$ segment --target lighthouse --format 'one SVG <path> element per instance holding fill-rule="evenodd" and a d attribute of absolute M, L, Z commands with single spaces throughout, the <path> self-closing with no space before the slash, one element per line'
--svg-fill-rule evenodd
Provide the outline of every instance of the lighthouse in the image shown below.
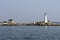
<path fill-rule="evenodd" d="M 48 22 L 47 13 L 45 13 L 44 16 L 44 22 L 47 23 Z"/>

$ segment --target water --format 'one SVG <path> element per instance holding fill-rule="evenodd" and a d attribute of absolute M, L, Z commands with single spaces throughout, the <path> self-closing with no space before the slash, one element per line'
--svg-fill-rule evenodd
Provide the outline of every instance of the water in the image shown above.
<path fill-rule="evenodd" d="M 0 40 L 60 40 L 60 26 L 0 26 Z"/>

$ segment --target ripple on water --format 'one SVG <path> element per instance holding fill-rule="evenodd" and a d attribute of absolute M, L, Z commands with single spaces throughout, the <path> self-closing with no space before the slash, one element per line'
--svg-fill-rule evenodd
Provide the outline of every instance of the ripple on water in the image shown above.
<path fill-rule="evenodd" d="M 6 26 L 2 27 L 4 26 L 0 27 L 0 40 L 60 40 L 60 27 L 54 27 L 56 26 L 52 27 L 49 27 L 49 25 L 46 31 L 46 28 L 42 26 L 43 27 L 39 26 L 32 26 L 34 27 L 28 26 L 30 27 L 26 26 L 21 26 L 15 27 L 17 26 L 12 27 L 8 26 L 10 27 L 4 27 Z M 44 30 L 44 28 L 45 28 L 45 29 Z"/>

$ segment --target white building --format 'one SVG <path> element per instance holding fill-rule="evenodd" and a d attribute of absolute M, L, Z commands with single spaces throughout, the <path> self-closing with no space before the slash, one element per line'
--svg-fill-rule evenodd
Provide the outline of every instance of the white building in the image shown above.
<path fill-rule="evenodd" d="M 45 13 L 44 16 L 44 22 L 47 23 L 48 22 L 47 13 Z"/>

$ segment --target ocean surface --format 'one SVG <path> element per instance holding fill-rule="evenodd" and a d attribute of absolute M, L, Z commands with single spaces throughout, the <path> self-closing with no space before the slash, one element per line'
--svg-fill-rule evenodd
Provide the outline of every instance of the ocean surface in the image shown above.
<path fill-rule="evenodd" d="M 0 26 L 0 40 L 60 40 L 60 26 Z"/>

